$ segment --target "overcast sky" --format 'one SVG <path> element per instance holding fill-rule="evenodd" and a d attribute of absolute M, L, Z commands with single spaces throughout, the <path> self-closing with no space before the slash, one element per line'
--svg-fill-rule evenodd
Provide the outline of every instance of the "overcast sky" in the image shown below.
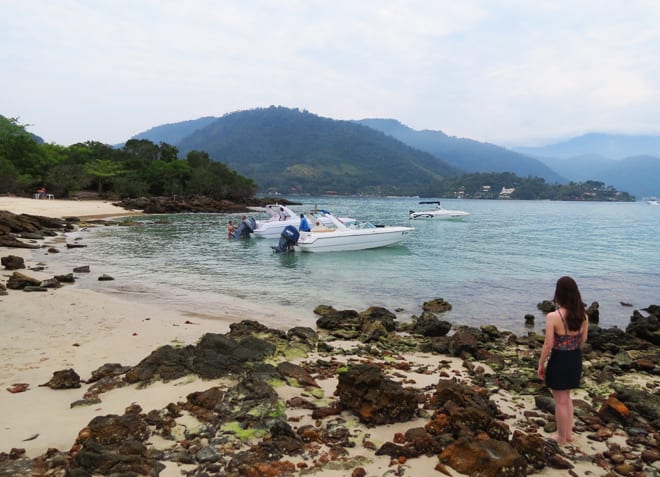
<path fill-rule="evenodd" d="M 17 118 L 46 141 L 64 145 L 90 140 L 114 144 L 157 125 L 273 105 L 304 109 L 318 115 L 335 119 L 394 118 L 413 128 L 437 130 L 456 136 L 508 145 L 532 145 L 589 132 L 660 133 L 660 0 L 427 0 L 413 1 L 361 0 L 0 0 L 0 115 Z"/>

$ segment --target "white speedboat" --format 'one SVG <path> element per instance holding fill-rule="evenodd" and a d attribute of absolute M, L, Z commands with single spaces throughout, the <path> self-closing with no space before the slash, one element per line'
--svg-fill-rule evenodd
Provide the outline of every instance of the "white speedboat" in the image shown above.
<path fill-rule="evenodd" d="M 423 201 L 418 204 L 436 204 L 435 208 L 428 210 L 420 211 L 416 212 L 412 210 L 409 211 L 409 219 L 460 219 L 470 215 L 468 212 L 457 210 L 452 210 L 446 209 L 441 205 L 440 201 Z"/>
<path fill-rule="evenodd" d="M 267 219 L 261 220 L 256 220 L 256 227 L 252 232 L 255 237 L 262 238 L 279 238 L 286 227 L 290 225 L 298 229 L 301 221 L 300 214 L 295 212 L 285 205 L 277 204 L 268 204 L 265 208 L 253 209 L 267 212 L 271 216 Z M 332 226 L 331 222 L 324 217 L 318 218 L 327 226 Z M 355 222 L 355 219 L 342 217 L 341 220 L 346 223 L 350 223 Z M 310 212 L 310 215 L 313 217 L 313 221 L 308 218 L 310 224 L 318 219 Z"/>
<path fill-rule="evenodd" d="M 650 205 L 654 205 L 656 206 L 660 205 L 660 199 L 650 199 L 646 202 Z"/>
<path fill-rule="evenodd" d="M 403 226 L 376 226 L 368 222 L 351 224 L 347 225 L 330 213 L 324 212 L 318 215 L 331 222 L 331 226 L 323 225 L 320 220 L 315 225 L 310 232 L 301 232 L 295 249 L 304 252 L 328 252 L 360 250 L 384 247 L 401 243 L 415 228 Z"/>

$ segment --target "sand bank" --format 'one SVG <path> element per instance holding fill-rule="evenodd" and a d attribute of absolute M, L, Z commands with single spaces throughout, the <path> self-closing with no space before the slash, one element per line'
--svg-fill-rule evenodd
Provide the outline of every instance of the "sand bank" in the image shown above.
<path fill-rule="evenodd" d="M 118 206 L 113 205 L 112 202 L 99 200 L 77 200 L 55 199 L 51 200 L 14 197 L 0 197 L 0 210 L 8 211 L 16 214 L 25 214 L 59 218 L 72 216 L 79 217 L 96 218 L 140 214 L 140 211 L 130 211 Z"/>

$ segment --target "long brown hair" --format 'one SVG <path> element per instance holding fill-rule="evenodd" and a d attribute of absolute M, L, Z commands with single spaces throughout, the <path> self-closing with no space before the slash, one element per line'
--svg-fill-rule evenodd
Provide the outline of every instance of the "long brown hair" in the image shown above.
<path fill-rule="evenodd" d="M 585 319 L 586 313 L 585 307 L 579 290 L 577 284 L 574 279 L 568 276 L 563 276 L 557 280 L 554 298 L 556 305 L 566 308 L 568 312 L 566 318 L 567 328 L 572 331 L 579 331 Z"/>

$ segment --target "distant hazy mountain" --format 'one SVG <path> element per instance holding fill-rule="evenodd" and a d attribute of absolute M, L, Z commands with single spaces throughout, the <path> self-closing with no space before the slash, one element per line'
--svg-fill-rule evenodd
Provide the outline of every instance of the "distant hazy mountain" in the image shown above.
<path fill-rule="evenodd" d="M 219 118 L 209 116 L 197 119 L 157 126 L 132 137 L 132 139 L 146 139 L 156 144 L 165 143 L 175 145 L 183 139 L 198 130 L 210 124 Z"/>
<path fill-rule="evenodd" d="M 539 147 L 514 147 L 515 150 L 532 155 L 562 175 L 574 181 L 583 181 L 589 179 L 601 181 L 620 190 L 624 190 L 640 198 L 660 195 L 660 136 L 640 135 L 624 135 L 592 133 L 561 142 Z"/>
<path fill-rule="evenodd" d="M 364 193 L 410 195 L 432 194 L 443 177 L 457 175 L 458 171 L 443 161 L 425 152 L 412 148 L 393 138 L 360 124 L 320 117 L 305 111 L 280 107 L 269 107 L 227 114 L 198 129 L 175 144 L 183 155 L 192 150 L 205 151 L 213 158 L 224 163 L 242 175 L 252 178 L 264 190 L 292 191 L 314 193 L 332 191 L 339 193 L 352 193 L 358 191 Z M 144 137 L 151 140 L 147 132 Z"/>
<path fill-rule="evenodd" d="M 536 157 L 540 156 L 560 158 L 567 158 L 584 155 L 599 155 L 611 159 L 621 159 L 634 156 L 647 155 L 660 157 L 660 135 L 628 135 L 597 133 L 590 133 L 564 141 L 539 147 L 514 147 L 513 150 Z"/>
<path fill-rule="evenodd" d="M 364 119 L 357 122 L 380 131 L 397 139 L 411 146 L 434 155 L 451 165 L 467 172 L 512 172 L 521 177 L 532 176 L 541 177 L 550 183 L 565 183 L 566 179 L 539 160 L 489 143 L 484 143 L 469 139 L 452 137 L 447 135 L 440 131 L 422 130 L 414 130 L 393 119 Z"/>

